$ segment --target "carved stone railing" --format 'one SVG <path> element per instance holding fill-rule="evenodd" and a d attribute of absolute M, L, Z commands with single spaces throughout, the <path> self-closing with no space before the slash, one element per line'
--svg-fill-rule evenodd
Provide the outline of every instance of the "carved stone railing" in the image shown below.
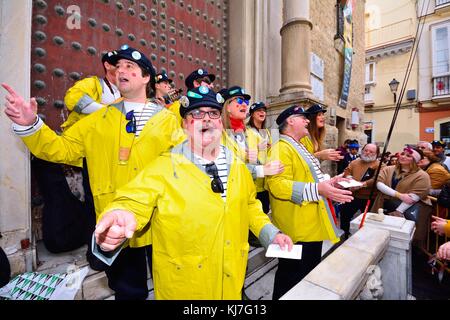
<path fill-rule="evenodd" d="M 407 299 L 411 291 L 411 242 L 415 229 L 414 223 L 401 218 L 386 216 L 383 221 L 375 221 L 370 218 L 378 215 L 369 213 L 364 227 L 358 230 L 361 215 L 352 221 L 351 228 L 353 235 L 326 258 L 300 282 L 283 296 L 281 300 L 342 300 L 365 299 Z"/>

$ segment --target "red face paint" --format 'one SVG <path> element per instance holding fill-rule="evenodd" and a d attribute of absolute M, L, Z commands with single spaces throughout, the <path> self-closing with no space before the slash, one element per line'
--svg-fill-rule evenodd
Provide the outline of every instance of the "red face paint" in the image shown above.
<path fill-rule="evenodd" d="M 194 124 L 194 120 L 192 118 L 190 123 L 191 125 Z"/>
<path fill-rule="evenodd" d="M 132 73 L 132 76 L 135 77 L 136 77 L 136 73 Z"/>

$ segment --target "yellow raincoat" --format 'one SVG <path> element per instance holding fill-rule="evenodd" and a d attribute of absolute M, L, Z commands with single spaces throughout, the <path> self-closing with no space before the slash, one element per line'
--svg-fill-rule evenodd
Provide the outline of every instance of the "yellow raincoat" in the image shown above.
<path fill-rule="evenodd" d="M 254 234 L 259 235 L 261 230 L 267 225 L 272 226 L 267 216 L 263 213 L 260 202 L 255 199 L 256 192 L 252 178 L 244 163 L 235 157 L 232 152 L 226 149 L 227 159 L 232 159 L 229 165 L 226 203 L 218 193 L 211 191 L 211 179 L 200 167 L 189 160 L 192 156 L 185 141 L 170 152 L 164 153 L 142 171 L 134 180 L 118 191 L 115 200 L 106 207 L 105 212 L 115 209 L 120 209 L 135 212 L 138 231 L 151 219 L 151 230 L 153 242 L 153 279 L 156 299 L 240 299 L 245 276 L 249 246 L 247 241 L 249 227 Z"/>
<path fill-rule="evenodd" d="M 330 209 L 327 202 L 322 200 L 318 202 L 294 201 L 300 197 L 303 190 L 302 183 L 310 183 L 319 182 L 314 178 L 312 164 L 308 163 L 297 148 L 285 136 L 281 136 L 279 141 L 274 144 L 269 152 L 269 160 L 280 160 L 285 166 L 284 171 L 280 174 L 266 177 L 266 187 L 270 194 L 270 201 L 272 212 L 272 218 L 274 225 L 278 227 L 282 232 L 290 236 L 294 243 L 300 241 L 306 242 L 330 240 L 334 243 L 339 241 L 337 234 L 338 230 L 334 223 Z"/>
<path fill-rule="evenodd" d="M 246 144 L 248 150 L 256 150 L 258 153 L 258 157 L 257 157 L 259 164 L 266 164 L 267 154 L 266 150 L 260 150 L 259 145 L 266 141 L 256 132 L 247 128 L 245 132 Z M 242 147 L 235 141 L 234 137 L 230 137 L 227 131 L 227 135 L 225 139 L 225 142 L 229 148 L 235 152 L 242 161 L 248 163 L 247 150 L 242 149 Z M 258 192 L 264 191 L 264 178 L 256 178 L 256 176 L 253 176 L 256 187 Z M 248 169 L 252 171 L 252 166 Z M 249 165 L 255 165 L 254 163 Z"/>
<path fill-rule="evenodd" d="M 106 108 L 98 110 L 82 120 L 77 122 L 59 136 L 45 124 L 41 129 L 32 135 L 21 138 L 33 154 L 37 157 L 47 161 L 75 165 L 84 157 L 86 158 L 89 174 L 91 188 L 97 217 L 114 197 L 116 189 L 124 185 L 131 180 L 150 162 L 169 148 L 179 143 L 186 136 L 180 132 L 180 128 L 173 114 L 161 106 L 160 111 L 152 117 L 148 121 L 138 137 L 131 133 L 127 133 L 125 128 L 127 121 L 124 115 L 123 100 Z M 130 247 L 138 247 L 150 244 L 150 233 L 145 230 L 130 241 Z M 126 148 L 131 148 L 128 162 L 124 165 L 119 165 L 119 145 Z"/>
<path fill-rule="evenodd" d="M 61 126 L 62 129 L 65 130 L 81 119 L 88 115 L 87 114 L 83 114 L 79 111 L 77 107 L 81 107 L 80 104 L 88 103 L 93 101 L 100 103 L 103 92 L 99 77 L 93 76 L 78 81 L 70 88 L 67 91 L 64 98 L 64 102 L 66 106 L 70 113 L 67 119 Z"/>

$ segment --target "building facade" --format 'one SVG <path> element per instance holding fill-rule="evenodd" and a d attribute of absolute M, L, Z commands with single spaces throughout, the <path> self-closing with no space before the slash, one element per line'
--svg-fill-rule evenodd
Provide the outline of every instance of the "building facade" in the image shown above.
<path fill-rule="evenodd" d="M 394 110 L 402 88 L 404 92 L 395 126 L 387 150 L 394 153 L 402 149 L 405 144 L 415 144 L 420 139 L 418 104 L 418 63 L 415 59 L 407 83 L 405 87 L 405 75 L 412 51 L 417 27 L 416 0 L 385 1 L 379 0 L 366 0 L 365 19 L 366 70 L 365 77 L 365 131 L 371 141 L 384 147 L 394 113 Z M 393 94 L 389 84 L 398 81 L 397 91 Z"/>
<path fill-rule="evenodd" d="M 420 139 L 428 141 L 441 139 L 447 142 L 447 152 L 449 152 L 450 138 L 450 56 L 449 52 L 450 46 L 450 1 L 446 0 L 436 0 L 426 1 L 418 0 L 417 15 L 424 20 L 424 24 L 421 42 L 419 44 L 418 57 L 419 79 L 418 83 L 419 87 L 419 106 L 420 124 L 419 128 L 420 132 Z"/>

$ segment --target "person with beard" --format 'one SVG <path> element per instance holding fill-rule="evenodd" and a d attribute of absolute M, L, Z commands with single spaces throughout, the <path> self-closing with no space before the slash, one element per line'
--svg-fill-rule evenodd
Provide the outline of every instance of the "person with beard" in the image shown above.
<path fill-rule="evenodd" d="M 358 210 L 364 212 L 367 202 L 369 199 L 372 186 L 374 182 L 374 175 L 379 165 L 379 160 L 377 160 L 380 152 L 379 147 L 375 144 L 370 143 L 365 145 L 362 149 L 360 158 L 350 162 L 349 166 L 345 168 L 343 176 L 346 177 L 351 177 L 355 180 L 363 183 L 362 187 L 356 187 L 351 189 L 353 192 L 354 200 L 341 206 L 340 217 L 340 228 L 345 232 L 344 236 L 346 240 L 350 235 L 350 221 Z"/>
<path fill-rule="evenodd" d="M 75 164 L 85 157 L 89 170 L 89 177 L 97 218 L 109 202 L 114 199 L 116 190 L 131 180 L 152 160 L 166 150 L 182 141 L 183 135 L 174 115 L 163 107 L 155 103 L 146 95 L 154 78 L 154 69 L 149 59 L 141 52 L 126 45 L 114 56 L 113 63 L 116 67 L 116 78 L 119 90 L 123 98 L 105 107 L 78 121 L 60 135 L 51 130 L 36 114 L 37 104 L 34 98 L 27 102 L 7 84 L 1 84 L 10 93 L 6 96 L 5 113 L 13 122 L 13 129 L 35 156 L 48 161 L 59 163 Z M 147 256 L 151 239 L 148 226 L 129 240 L 129 244 L 120 254 L 113 265 L 106 269 L 109 287 L 114 290 L 116 300 L 144 300 L 148 297 L 147 276 Z"/>
<path fill-rule="evenodd" d="M 278 258 L 278 268 L 275 275 L 273 295 L 273 300 L 278 299 L 306 276 L 313 269 L 321 262 L 322 244 L 324 240 L 330 240 L 333 244 L 339 241 L 339 230 L 336 225 L 336 221 L 331 208 L 331 201 L 337 201 L 343 203 L 353 200 L 350 191 L 337 188 L 339 180 L 349 180 L 341 177 L 335 177 L 331 179 L 321 171 L 318 159 L 299 141 L 308 134 L 308 125 L 307 112 L 300 106 L 294 105 L 281 112 L 276 121 L 279 127 L 280 139 L 269 149 L 269 161 L 280 160 L 285 166 L 284 172 L 266 178 L 266 189 L 269 191 L 273 222 L 280 230 L 290 236 L 295 243 L 302 245 L 302 256 L 300 260 Z"/>
<path fill-rule="evenodd" d="M 153 241 L 153 280 L 156 299 L 240 299 L 245 277 L 249 246 L 247 241 L 248 229 L 258 235 L 261 243 L 266 247 L 271 243 L 292 249 L 292 240 L 279 231 L 262 211 L 260 202 L 255 199 L 256 191 L 252 178 L 245 165 L 234 152 L 222 143 L 223 127 L 221 117 L 222 97 L 207 87 L 202 86 L 187 92 L 187 99 L 182 98 L 180 112 L 188 139 L 164 153 L 151 163 L 132 181 L 118 191 L 116 197 L 100 217 L 95 234 L 95 238 L 100 250 L 111 253 L 112 259 L 124 241 L 152 220 L 151 232 Z"/>

